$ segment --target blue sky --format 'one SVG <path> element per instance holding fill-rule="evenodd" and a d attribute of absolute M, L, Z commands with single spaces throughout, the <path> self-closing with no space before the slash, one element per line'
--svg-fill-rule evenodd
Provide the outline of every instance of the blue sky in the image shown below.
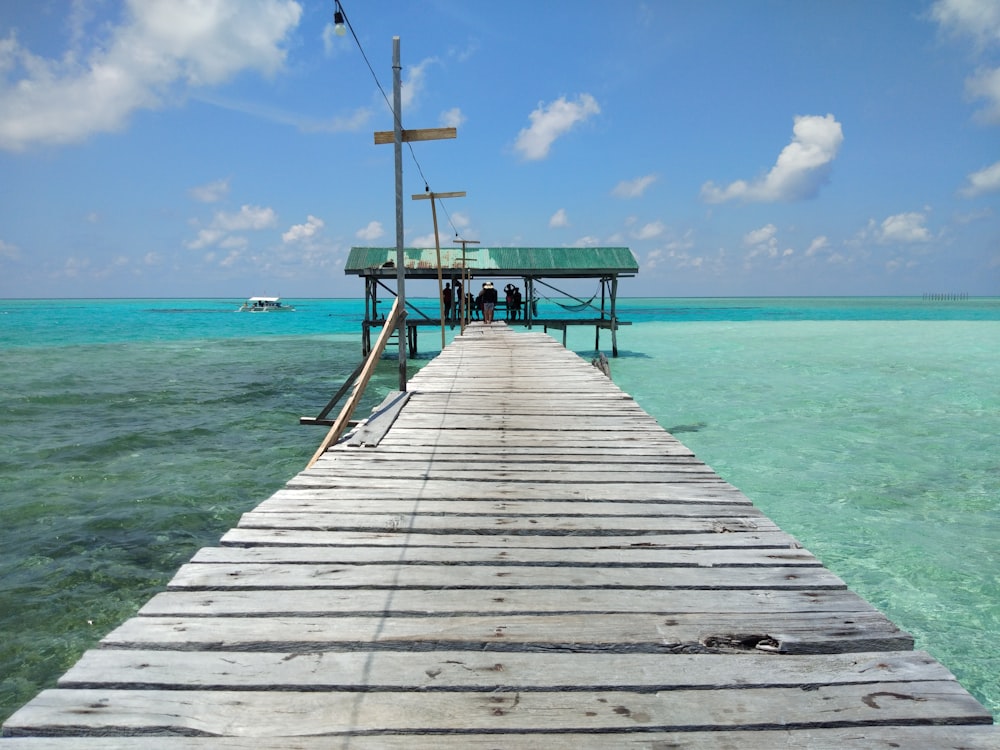
<path fill-rule="evenodd" d="M 639 275 L 621 286 L 627 296 L 1000 294 L 1000 0 L 671 0 L 470 2 L 466 0 L 342 0 L 347 19 L 391 100 L 392 36 L 401 37 L 405 128 L 458 127 L 458 139 L 414 144 L 403 152 L 406 245 L 434 246 L 429 202 L 408 200 L 425 189 L 467 192 L 467 197 L 443 201 L 438 214 L 443 245 L 457 234 L 489 246 L 630 246 L 640 263 Z M 342 271 L 351 245 L 395 245 L 392 146 L 374 146 L 372 131 L 392 129 L 391 115 L 352 35 L 332 34 L 333 0 L 15 0 L 0 7 L 0 297 L 361 296 L 362 284 Z"/>

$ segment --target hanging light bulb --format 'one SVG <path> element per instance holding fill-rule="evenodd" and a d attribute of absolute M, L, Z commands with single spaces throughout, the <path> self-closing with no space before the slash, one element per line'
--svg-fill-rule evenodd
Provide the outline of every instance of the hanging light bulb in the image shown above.
<path fill-rule="evenodd" d="M 334 17 L 334 33 L 338 36 L 344 36 L 347 31 L 343 12 L 339 2 L 337 2 Z"/>

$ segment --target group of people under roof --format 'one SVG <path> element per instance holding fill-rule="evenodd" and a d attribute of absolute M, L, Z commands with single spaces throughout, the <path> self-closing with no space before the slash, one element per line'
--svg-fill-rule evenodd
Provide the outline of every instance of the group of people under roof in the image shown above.
<path fill-rule="evenodd" d="M 471 291 L 465 293 L 465 304 L 472 320 L 482 320 L 489 325 L 493 322 L 495 310 L 499 300 L 498 292 L 491 281 L 486 281 L 477 295 L 474 298 Z M 446 283 L 442 291 L 442 299 L 445 322 L 452 321 L 460 316 L 463 291 L 461 282 L 455 282 L 454 287 L 450 283 Z M 506 318 L 509 322 L 521 319 L 523 301 L 521 291 L 516 285 L 509 283 L 504 287 Z"/>

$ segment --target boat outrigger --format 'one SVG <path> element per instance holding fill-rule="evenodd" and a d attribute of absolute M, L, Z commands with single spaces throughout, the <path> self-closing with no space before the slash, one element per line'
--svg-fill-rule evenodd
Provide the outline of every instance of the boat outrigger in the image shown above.
<path fill-rule="evenodd" d="M 247 299 L 237 311 L 244 312 L 286 312 L 295 311 L 294 307 L 282 303 L 279 297 L 273 297 L 255 296 Z"/>

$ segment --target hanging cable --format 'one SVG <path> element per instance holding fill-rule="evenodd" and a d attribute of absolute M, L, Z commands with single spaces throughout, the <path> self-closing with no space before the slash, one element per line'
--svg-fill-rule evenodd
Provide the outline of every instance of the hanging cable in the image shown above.
<path fill-rule="evenodd" d="M 402 124 L 398 119 L 391 103 L 353 28 L 349 18 L 344 10 L 340 0 L 335 0 L 335 32 L 339 35 L 344 35 L 336 30 L 339 25 L 343 24 L 350 32 L 393 118 L 394 125 L 398 124 L 402 131 Z M 414 163 L 425 186 L 425 192 L 430 192 L 429 184 L 420 164 L 416 157 L 412 144 L 407 142 Z M 449 215 L 449 224 L 454 228 Z"/>

